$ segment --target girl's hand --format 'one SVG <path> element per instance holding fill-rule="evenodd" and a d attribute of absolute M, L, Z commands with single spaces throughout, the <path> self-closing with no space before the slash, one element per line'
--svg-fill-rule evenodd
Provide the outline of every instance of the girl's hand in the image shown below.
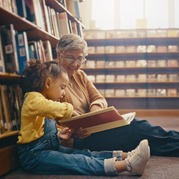
<path fill-rule="evenodd" d="M 60 130 L 58 135 L 61 139 L 66 140 L 70 138 L 71 136 L 71 129 L 67 128 L 69 127 L 64 127 L 64 128 Z"/>

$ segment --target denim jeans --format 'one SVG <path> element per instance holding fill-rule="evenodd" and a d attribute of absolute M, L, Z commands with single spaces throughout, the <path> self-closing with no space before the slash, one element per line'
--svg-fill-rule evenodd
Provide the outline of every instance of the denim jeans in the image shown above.
<path fill-rule="evenodd" d="M 60 140 L 57 135 L 56 124 L 54 120 L 49 119 L 45 119 L 45 128 L 44 130 L 45 134 L 39 139 L 30 143 L 26 144 L 18 144 L 18 149 L 20 161 L 23 169 L 29 172 L 41 174 L 73 174 L 96 175 L 111 175 L 116 174 L 116 171 L 114 165 L 115 160 L 119 159 L 120 161 L 121 157 L 122 151 L 106 151 L 98 152 L 86 150 L 81 150 L 69 148 L 60 145 Z"/>
<path fill-rule="evenodd" d="M 144 139 L 148 139 L 150 147 L 151 153 L 151 155 L 164 156 L 170 156 L 179 157 L 179 132 L 177 131 L 172 131 L 174 130 L 167 131 L 162 128 L 159 126 L 154 126 L 150 124 L 147 120 L 140 120 L 134 119 L 131 123 L 130 125 L 125 126 L 109 130 L 104 131 L 91 135 L 88 137 L 81 140 L 75 140 L 74 145 L 75 148 L 82 149 L 87 148 L 91 150 L 99 151 L 104 150 L 113 150 L 120 149 L 124 151 L 129 151 L 133 149 L 138 145 L 140 141 Z M 100 141 L 105 138 L 105 142 L 101 143 Z"/>

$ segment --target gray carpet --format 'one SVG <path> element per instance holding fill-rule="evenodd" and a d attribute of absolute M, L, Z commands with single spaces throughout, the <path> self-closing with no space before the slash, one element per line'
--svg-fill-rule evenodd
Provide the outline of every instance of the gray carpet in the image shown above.
<path fill-rule="evenodd" d="M 47 179 L 45 178 L 52 179 L 101 179 L 105 179 L 112 178 L 117 179 L 115 178 L 122 179 L 139 179 L 137 178 L 144 179 L 179 179 L 179 157 L 160 157 L 152 156 L 149 161 L 142 176 L 132 176 L 130 175 L 126 172 L 114 177 L 103 177 L 91 176 L 71 175 L 35 175 L 27 173 L 25 173 L 20 169 L 11 172 L 7 174 L 0 178 L 7 179 Z M 166 129 L 169 130 L 169 129 L 173 129 L 179 131 L 179 117 L 174 117 L 170 118 L 162 116 L 158 117 L 141 117 L 144 119 L 148 119 L 152 124 L 156 125 L 160 125 Z"/>
<path fill-rule="evenodd" d="M 138 179 L 136 178 L 145 179 L 179 179 L 179 158 L 171 157 L 160 157 L 152 156 L 148 163 L 142 176 L 132 176 L 130 175 L 126 172 L 123 173 L 118 176 L 111 177 L 105 176 L 107 177 L 99 176 L 90 176 L 70 175 L 35 175 L 23 172 L 19 169 L 10 173 L 9 174 L 4 176 L 3 179 L 47 179 L 45 178 L 52 179 L 98 179 L 105 179 L 112 178 L 117 179 L 115 178 L 122 179 Z"/>

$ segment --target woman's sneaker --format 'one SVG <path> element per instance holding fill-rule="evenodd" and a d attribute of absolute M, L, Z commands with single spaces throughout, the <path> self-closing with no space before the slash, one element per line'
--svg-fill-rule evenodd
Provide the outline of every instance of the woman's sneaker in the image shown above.
<path fill-rule="evenodd" d="M 130 152 L 128 152 L 128 157 L 124 160 L 126 160 L 127 167 L 129 172 L 132 174 L 138 175 L 142 175 L 148 160 L 149 160 L 150 156 L 150 148 L 148 144 L 148 140 L 144 139 L 146 140 L 142 140 L 136 148 L 137 149 L 135 149 Z"/>

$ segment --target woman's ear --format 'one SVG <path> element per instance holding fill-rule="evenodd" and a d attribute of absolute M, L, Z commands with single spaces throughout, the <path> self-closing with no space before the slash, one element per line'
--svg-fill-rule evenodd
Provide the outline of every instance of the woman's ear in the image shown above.
<path fill-rule="evenodd" d="M 51 85 L 52 81 L 52 79 L 48 77 L 45 82 L 45 85 L 46 89 L 49 89 Z"/>

